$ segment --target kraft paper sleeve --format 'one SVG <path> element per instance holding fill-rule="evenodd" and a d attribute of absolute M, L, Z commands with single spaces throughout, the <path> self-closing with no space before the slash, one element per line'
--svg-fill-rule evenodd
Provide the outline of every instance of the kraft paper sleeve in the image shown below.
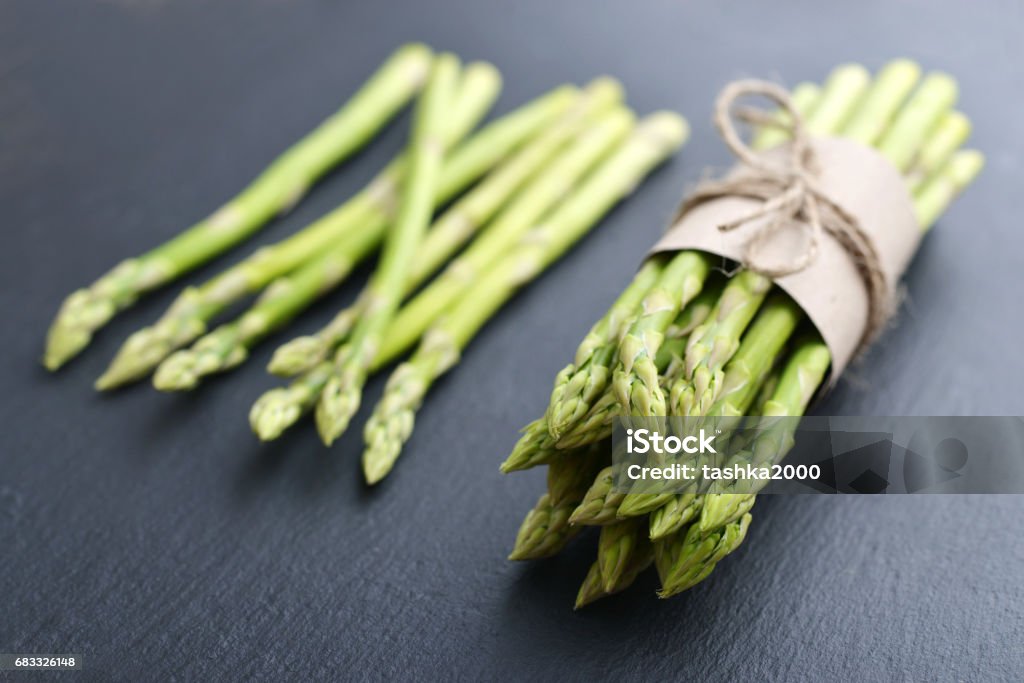
<path fill-rule="evenodd" d="M 875 245 L 890 291 L 894 291 L 918 246 L 922 234 L 915 217 L 912 200 L 904 178 L 894 166 L 878 152 L 854 141 L 836 138 L 816 138 L 811 141 L 819 167 L 818 182 L 829 198 L 853 216 Z M 777 284 L 788 293 L 806 313 L 831 351 L 832 365 L 829 383 L 833 384 L 856 352 L 867 322 L 868 296 L 862 279 L 847 253 L 828 233 L 822 235 L 816 259 L 805 270 L 776 279 Z M 759 219 L 740 231 L 721 232 L 718 226 L 744 216 L 761 205 L 759 200 L 741 197 L 725 197 L 704 202 L 679 216 L 650 254 L 695 248 L 741 262 L 746 242 L 769 218 Z M 777 231 L 760 250 L 765 262 L 786 262 L 791 254 L 805 249 L 808 234 L 797 225 Z M 783 147 L 763 153 L 768 157 L 783 159 L 787 150 Z M 745 173 L 745 166 L 739 165 L 729 175 Z"/>

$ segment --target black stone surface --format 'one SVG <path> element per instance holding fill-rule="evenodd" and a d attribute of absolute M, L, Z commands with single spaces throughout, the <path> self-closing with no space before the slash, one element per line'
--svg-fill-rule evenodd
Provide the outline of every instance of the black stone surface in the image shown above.
<path fill-rule="evenodd" d="M 523 424 L 536 415 L 578 339 L 622 287 L 687 184 L 729 161 L 708 120 L 712 97 L 725 82 L 741 75 L 820 80 L 839 61 L 858 60 L 873 68 L 900 55 L 960 77 L 963 108 L 975 122 L 974 144 L 989 156 L 986 173 L 930 234 L 907 277 L 911 301 L 897 325 L 819 410 L 835 414 L 1022 414 L 1023 107 L 1022 8 L 1015 2 L 636 2 L 451 0 L 361 3 L 308 0 L 10 0 L 0 5 L 0 341 L 0 652 L 78 653 L 86 657 L 82 677 L 125 681 L 356 678 L 787 680 L 1020 680 L 1024 671 L 1024 551 L 1019 533 L 1024 497 L 778 498 L 759 502 L 747 543 L 698 588 L 670 602 L 656 600 L 653 580 L 577 614 L 570 607 L 594 549 L 590 538 L 555 560 L 522 567 L 505 561 L 518 524 L 543 485 L 540 472 L 504 477 L 496 470 Z M 145 385 L 100 397 L 90 387 L 126 334 L 157 316 L 175 292 L 162 291 L 119 318 L 67 369 L 51 377 L 37 363 L 45 328 L 63 296 L 125 256 L 145 251 L 210 210 L 337 105 L 394 46 L 411 38 L 498 64 L 508 81 L 498 109 L 506 109 L 556 84 L 609 73 L 622 79 L 638 112 L 667 107 L 688 115 L 695 133 L 686 151 L 486 328 L 421 411 L 415 436 L 392 477 L 372 492 L 360 484 L 358 431 L 327 452 L 306 424 L 275 444 L 260 447 L 247 429 L 250 401 L 276 382 L 261 370 L 275 343 L 320 324 L 357 289 L 355 283 L 259 349 L 246 367 L 190 396 L 160 396 Z M 278 240 L 347 197 L 403 142 L 404 119 L 287 217 L 263 231 L 256 243 Z M 195 282 L 238 257 L 234 254 L 197 272 Z M 382 386 L 377 379 L 364 402 L 371 406 Z"/>

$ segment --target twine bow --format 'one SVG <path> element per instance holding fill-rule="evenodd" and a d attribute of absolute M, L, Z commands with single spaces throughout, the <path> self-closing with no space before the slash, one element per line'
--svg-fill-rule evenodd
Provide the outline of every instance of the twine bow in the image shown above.
<path fill-rule="evenodd" d="M 868 294 L 868 311 L 865 329 L 858 346 L 861 350 L 883 329 L 893 310 L 892 295 L 873 242 L 860 226 L 857 219 L 829 198 L 818 182 L 818 161 L 803 120 L 786 91 L 774 83 L 757 80 L 742 80 L 731 83 L 720 94 L 715 106 L 714 122 L 724 142 L 745 167 L 744 172 L 729 178 L 702 183 L 680 208 L 679 217 L 703 202 L 728 196 L 739 196 L 762 200 L 762 205 L 753 211 L 718 227 L 725 233 L 749 226 L 760 219 L 767 218 L 745 243 L 742 264 L 747 269 L 772 278 L 778 278 L 805 270 L 816 259 L 822 234 L 826 233 L 840 244 L 857 269 Z M 741 97 L 759 95 L 776 103 L 785 112 L 785 117 L 771 116 L 759 110 L 746 110 L 738 115 L 743 121 L 785 129 L 791 137 L 787 155 L 781 159 L 774 154 L 770 157 L 753 149 L 740 138 L 733 121 L 733 106 Z M 787 263 L 767 264 L 762 261 L 764 247 L 777 232 L 792 225 L 807 232 L 806 246 Z"/>

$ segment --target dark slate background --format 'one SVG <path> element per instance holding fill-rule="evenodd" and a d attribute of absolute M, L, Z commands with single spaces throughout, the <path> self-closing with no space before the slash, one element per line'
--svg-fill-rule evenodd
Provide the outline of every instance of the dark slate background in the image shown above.
<path fill-rule="evenodd" d="M 578 614 L 570 606 L 594 550 L 590 537 L 556 560 L 524 566 L 505 561 L 520 520 L 543 486 L 541 472 L 502 477 L 496 469 L 521 427 L 544 406 L 553 375 L 629 276 L 686 185 L 729 159 L 709 124 L 709 105 L 722 84 L 741 75 L 820 80 L 839 61 L 858 60 L 875 69 L 891 57 L 908 56 L 961 78 L 963 107 L 975 122 L 974 144 L 988 154 L 987 172 L 930 234 L 907 278 L 912 299 L 899 324 L 820 409 L 833 414 L 1022 414 L 1021 303 L 1024 233 L 1022 8 L 1017 2 L 640 2 L 542 1 L 327 2 L 323 0 L 8 0 L 0 5 L 0 178 L 4 247 L 0 252 L 0 378 L 0 652 L 72 652 L 84 655 L 89 678 L 128 680 L 169 679 L 496 677 L 741 680 L 1020 680 L 1024 666 L 1024 551 L 1020 542 L 1021 496 L 764 499 L 745 545 L 697 589 L 666 603 L 655 599 L 653 580 Z M 175 294 L 164 290 L 112 324 L 82 357 L 53 377 L 37 365 L 45 328 L 63 296 L 123 258 L 163 241 L 231 195 L 274 155 L 333 110 L 396 45 L 412 38 L 497 64 L 507 77 L 501 111 L 566 80 L 581 82 L 605 71 L 622 79 L 638 112 L 670 106 L 690 117 L 695 135 L 683 153 L 482 332 L 459 366 L 432 394 L 394 476 L 371 492 L 360 483 L 358 429 L 331 452 L 320 447 L 308 423 L 272 445 L 259 446 L 247 428 L 250 401 L 276 381 L 261 370 L 275 342 L 316 327 L 355 292 L 354 284 L 260 349 L 246 367 L 187 396 L 160 396 L 146 386 L 100 397 L 90 387 L 126 334 L 157 316 Z M 343 200 L 403 143 L 403 121 L 256 242 L 276 241 Z M 196 282 L 240 256 L 234 253 L 197 273 Z M 367 405 L 380 394 L 380 380 L 370 386 Z"/>

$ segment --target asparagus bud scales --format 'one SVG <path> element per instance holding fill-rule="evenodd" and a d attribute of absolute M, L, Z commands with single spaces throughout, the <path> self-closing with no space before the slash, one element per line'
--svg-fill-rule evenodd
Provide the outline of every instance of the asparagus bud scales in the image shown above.
<path fill-rule="evenodd" d="M 398 305 L 402 281 L 429 222 L 438 175 L 442 167 L 445 145 L 441 132 L 446 109 L 452 103 L 458 70 L 458 60 L 452 55 L 445 54 L 436 60 L 427 86 L 416 109 L 411 136 L 409 170 L 403 187 L 398 216 L 384 244 L 381 260 L 372 277 L 369 292 L 370 301 L 353 334 L 352 340 L 338 351 L 336 370 L 327 384 L 316 411 L 318 430 L 328 446 L 347 426 L 348 421 L 358 408 L 361 389 L 370 365 L 377 353 L 381 338 Z"/>
<path fill-rule="evenodd" d="M 407 45 L 396 52 L 366 83 L 345 106 L 279 157 L 244 190 L 210 216 L 163 245 L 135 258 L 124 261 L 87 288 L 76 291 L 65 300 L 49 331 L 43 364 L 54 371 L 87 346 L 93 333 L 104 325 L 119 311 L 129 306 L 142 294 L 169 282 L 241 241 L 275 215 L 290 208 L 318 178 L 366 143 L 422 86 L 432 58 L 429 49 L 421 45 Z"/>

